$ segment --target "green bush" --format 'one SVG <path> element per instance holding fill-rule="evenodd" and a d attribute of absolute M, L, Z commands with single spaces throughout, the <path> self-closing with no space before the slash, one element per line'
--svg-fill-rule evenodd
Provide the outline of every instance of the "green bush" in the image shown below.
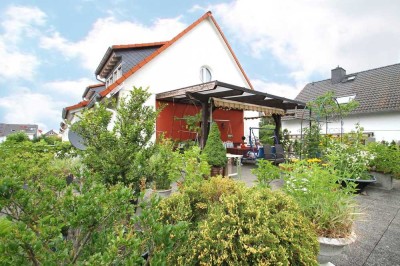
<path fill-rule="evenodd" d="M 257 179 L 259 185 L 265 187 L 270 187 L 269 183 L 273 180 L 275 179 L 279 179 L 280 177 L 280 171 L 278 167 L 274 165 L 273 164 L 273 163 L 267 160 L 262 159 L 257 161 L 257 168 L 251 170 L 252 174 L 256 175 Z"/>
<path fill-rule="evenodd" d="M 162 201 L 160 207 L 163 221 L 170 224 L 176 224 L 187 221 L 190 225 L 187 240 L 180 243 L 176 248 L 167 258 L 167 265 L 317 265 L 316 258 L 318 251 L 318 244 L 316 236 L 309 221 L 302 216 L 299 209 L 292 199 L 280 192 L 272 192 L 268 189 L 248 188 L 229 179 L 218 177 L 184 187 L 180 192 Z"/>
<path fill-rule="evenodd" d="M 171 176 L 171 171 L 173 171 L 172 165 L 171 163 L 176 155 L 173 150 L 174 143 L 169 139 L 161 139 L 161 142 L 156 143 L 154 153 L 149 160 L 149 173 L 152 178 L 154 185 L 155 183 L 155 188 L 160 190 L 167 189 L 171 189 L 171 183 L 176 180 L 180 176 Z"/>
<path fill-rule="evenodd" d="M 400 166 L 398 162 L 400 161 L 400 149 L 398 145 L 394 144 L 389 145 L 385 143 L 376 142 L 368 143 L 368 150 L 375 155 L 369 166 L 374 170 L 380 172 L 391 174 L 398 179 L 400 176 Z"/>
<path fill-rule="evenodd" d="M 218 167 L 222 167 L 226 165 L 227 162 L 226 151 L 220 136 L 220 132 L 216 123 L 212 123 L 211 126 L 210 132 L 205 146 L 203 151 L 205 155 L 206 153 L 207 158 L 207 162 L 212 166 Z"/>
<path fill-rule="evenodd" d="M 311 220 L 318 235 L 326 237 L 345 237 L 350 235 L 354 219 L 355 204 L 354 197 L 354 182 L 348 182 L 346 187 L 341 187 L 341 183 L 345 182 L 341 176 L 328 166 L 322 166 L 312 160 L 308 160 L 311 162 L 300 161 L 291 165 L 290 169 L 286 175 L 284 190 L 287 194 L 293 197 L 298 204 L 303 214 Z"/>

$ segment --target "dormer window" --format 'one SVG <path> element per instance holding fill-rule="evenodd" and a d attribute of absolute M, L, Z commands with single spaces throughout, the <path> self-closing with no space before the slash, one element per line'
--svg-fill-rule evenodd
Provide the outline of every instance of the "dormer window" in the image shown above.
<path fill-rule="evenodd" d="M 106 87 L 108 87 L 112 84 L 117 80 L 122 77 L 122 65 L 119 65 L 110 75 L 108 79 L 106 81 Z"/>
<path fill-rule="evenodd" d="M 208 82 L 212 80 L 212 74 L 210 68 L 206 66 L 202 66 L 200 70 L 200 78 L 203 83 Z"/>

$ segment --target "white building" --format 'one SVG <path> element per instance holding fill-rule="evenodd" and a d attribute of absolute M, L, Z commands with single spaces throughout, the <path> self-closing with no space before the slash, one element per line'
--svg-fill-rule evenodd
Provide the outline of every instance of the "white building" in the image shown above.
<path fill-rule="evenodd" d="M 330 79 L 308 83 L 295 99 L 306 103 L 313 100 L 329 91 L 333 91 L 336 98 L 352 98 L 359 102 L 359 106 L 347 116 L 343 120 L 343 132 L 345 133 L 355 129 L 355 124 L 358 123 L 364 128 L 364 132 L 368 133 L 378 141 L 385 140 L 385 141 L 400 140 L 400 64 L 396 64 L 351 74 L 347 74 L 343 68 L 339 67 L 332 70 L 332 74 Z M 299 114 L 296 118 L 288 118 L 282 121 L 282 128 L 286 128 L 290 131 L 292 135 L 298 135 L 302 132 L 300 127 L 301 121 Z M 328 124 L 328 134 L 339 134 L 341 131 L 341 124 L 339 120 Z M 326 126 L 324 122 L 324 118 L 320 118 L 322 129 L 322 133 L 326 133 Z M 308 122 L 303 120 L 303 126 L 307 126 Z"/>

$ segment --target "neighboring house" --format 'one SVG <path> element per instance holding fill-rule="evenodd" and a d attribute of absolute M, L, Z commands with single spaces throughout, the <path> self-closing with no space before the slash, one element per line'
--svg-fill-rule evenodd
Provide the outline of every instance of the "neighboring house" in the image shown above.
<path fill-rule="evenodd" d="M 29 139 L 33 139 L 37 137 L 38 131 L 38 125 L 30 124 L 10 124 L 0 123 L 0 142 L 1 142 L 5 141 L 8 135 L 13 134 L 19 132 L 23 132 L 28 135 Z"/>
<path fill-rule="evenodd" d="M 276 124 L 276 131 L 279 131 L 281 124 L 281 116 L 289 109 L 302 104 L 289 99 L 261 92 L 255 90 L 224 35 L 211 13 L 208 12 L 169 41 L 140 44 L 114 45 L 107 50 L 95 71 L 95 77 L 103 83 L 87 87 L 83 95 L 83 102 L 64 108 L 62 116 L 64 120 L 61 125 L 63 133 L 63 139 L 67 140 L 68 132 L 67 125 L 78 121 L 80 112 L 85 108 L 89 108 L 104 98 L 125 98 L 133 87 L 149 88 L 152 97 L 145 104 L 157 108 L 162 101 L 164 107 L 156 121 L 156 133 L 163 133 L 167 137 L 178 140 L 199 139 L 202 147 L 205 143 L 208 133 L 208 124 L 210 117 L 218 124 L 221 134 L 222 140 L 230 144 L 240 144 L 244 135 L 249 136 L 249 127 L 258 127 L 260 115 L 272 116 Z M 187 130 L 185 117 L 198 113 L 202 111 L 201 133 L 191 132 Z M 256 139 L 259 132 L 254 132 L 252 138 Z"/>
<path fill-rule="evenodd" d="M 359 102 L 359 107 L 352 111 L 348 116 L 343 119 L 343 132 L 349 132 L 355 129 L 355 124 L 358 123 L 363 127 L 365 132 L 379 141 L 383 140 L 387 141 L 396 140 L 400 140 L 400 64 L 396 64 L 351 74 L 346 74 L 345 69 L 338 67 L 332 70 L 330 79 L 310 83 L 306 85 L 296 98 L 297 101 L 308 102 L 329 91 L 334 91 L 336 97 L 339 101 L 345 99 L 353 99 Z M 286 117 L 282 124 L 282 128 L 286 128 L 294 135 L 300 135 L 301 112 L 299 112 L 293 117 Z M 328 134 L 339 134 L 341 130 L 340 121 L 328 123 Z M 322 132 L 325 133 L 325 124 L 322 117 Z M 308 121 L 303 121 L 303 127 L 308 125 Z"/>
<path fill-rule="evenodd" d="M 59 134 L 52 129 L 52 130 L 49 131 L 44 134 L 46 137 L 53 136 L 58 136 Z"/>

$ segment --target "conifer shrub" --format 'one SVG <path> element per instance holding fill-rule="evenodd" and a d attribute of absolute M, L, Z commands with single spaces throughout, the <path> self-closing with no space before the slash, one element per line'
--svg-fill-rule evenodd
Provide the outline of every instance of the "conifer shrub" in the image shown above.
<path fill-rule="evenodd" d="M 216 177 L 184 187 L 181 191 L 164 200 L 160 203 L 161 219 L 168 224 L 189 223 L 187 239 L 178 245 L 173 253 L 168 254 L 167 265 L 317 265 L 316 258 L 319 247 L 315 233 L 310 222 L 302 214 L 292 198 L 287 196 L 280 192 L 273 192 L 268 189 L 256 188 L 248 188 L 227 178 Z"/>
<path fill-rule="evenodd" d="M 211 126 L 210 133 L 209 133 L 207 141 L 203 151 L 206 155 L 208 164 L 215 167 L 223 167 L 227 164 L 226 150 L 221 139 L 220 132 L 216 123 L 212 123 Z"/>

